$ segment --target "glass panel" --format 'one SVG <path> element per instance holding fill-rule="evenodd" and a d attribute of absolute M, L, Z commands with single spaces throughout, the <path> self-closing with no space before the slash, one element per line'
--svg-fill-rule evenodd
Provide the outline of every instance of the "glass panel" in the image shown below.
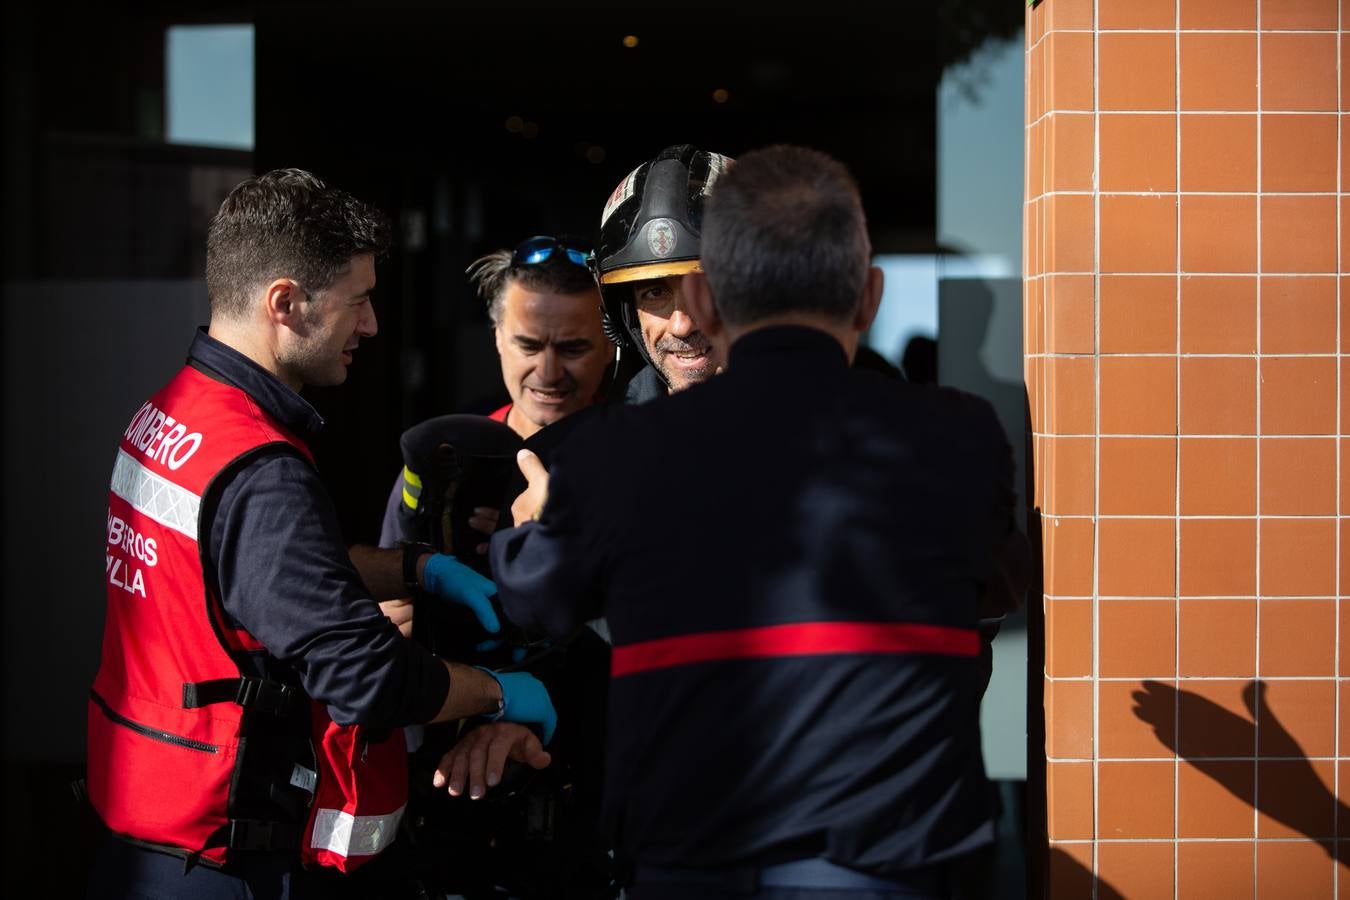
<path fill-rule="evenodd" d="M 248 150 L 254 148 L 254 27 L 250 25 L 211 25 L 207 26 L 170 26 L 166 33 L 166 139 L 170 143 Z"/>

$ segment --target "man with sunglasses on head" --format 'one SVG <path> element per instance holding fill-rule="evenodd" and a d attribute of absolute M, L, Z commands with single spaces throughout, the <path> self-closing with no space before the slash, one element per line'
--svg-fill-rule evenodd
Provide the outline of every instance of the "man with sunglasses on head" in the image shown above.
<path fill-rule="evenodd" d="M 422 466 L 434 464 L 407 457 L 412 446 L 454 445 L 460 461 L 471 459 L 488 444 L 509 445 L 503 424 L 523 440 L 603 399 L 617 351 L 602 329 L 599 292 L 587 265 L 589 247 L 573 239 L 540 235 L 478 257 L 466 271 L 486 305 L 510 401 L 487 416 L 499 426 L 468 416 L 435 416 L 404 433 L 405 468 L 395 480 L 382 523 L 380 546 L 430 547 L 450 537 L 437 531 L 459 514 L 447 496 L 463 497 L 483 488 L 484 470 L 462 470 L 448 491 L 436 486 Z M 419 844 L 425 851 L 414 867 L 432 885 L 471 895 L 476 887 L 509 886 L 513 897 L 609 897 L 606 847 L 599 839 L 598 814 L 582 812 L 574 782 L 565 793 L 570 805 L 549 828 L 547 840 L 536 833 L 526 847 L 518 846 L 520 824 L 505 812 L 442 807 L 419 793 L 412 798 Z M 554 661 L 582 659 L 580 670 L 545 666 L 541 676 L 570 695 L 577 692 L 573 683 L 599 665 L 602 688 L 608 648 L 593 635 Z M 598 791 L 599 775 L 588 771 L 598 766 L 598 733 L 581 735 L 587 722 L 603 714 L 602 692 L 574 724 L 575 737 L 561 746 L 563 770 L 577 774 L 568 764 L 580 740 L 591 791 Z M 423 735 L 420 729 L 409 729 L 414 782 L 444 748 L 445 733 Z M 454 618 L 421 616 L 417 639 L 445 650 L 461 638 Z M 519 759 L 538 769 L 549 765 L 560 746 L 546 746 L 545 735 L 532 733 L 532 749 L 517 754 Z M 467 525 L 485 543 L 498 524 L 498 509 L 474 506 Z M 522 788 L 532 809 L 555 810 L 559 800 L 551 783 Z M 387 605 L 390 617 L 411 633 L 414 603 L 410 599 Z M 473 649 L 485 664 L 507 652 L 491 634 Z M 444 872 L 439 857 L 453 847 L 453 875 Z"/>
<path fill-rule="evenodd" d="M 587 267 L 588 251 L 553 237 L 535 236 L 510 251 L 500 250 L 477 259 L 467 271 L 487 304 L 501 363 L 503 380 L 512 400 L 490 417 L 504 422 L 524 438 L 599 399 L 606 369 L 614 358 L 614 348 L 603 334 L 599 311 L 599 297 Z"/>
<path fill-rule="evenodd" d="M 549 236 L 535 236 L 523 242 L 513 250 L 499 249 L 476 259 L 466 272 L 486 303 L 500 360 L 502 379 L 511 401 L 490 414 L 489 418 L 504 423 L 523 438 L 529 438 L 543 428 L 600 400 L 607 370 L 616 353 L 601 327 L 600 298 L 586 264 L 589 253 L 579 243 Z M 422 540 L 426 537 L 410 535 L 398 511 L 404 502 L 404 475 L 397 477 L 387 503 L 379 545 L 390 548 L 405 540 Z M 488 513 L 478 522 L 488 534 L 495 526 L 495 515 Z"/>

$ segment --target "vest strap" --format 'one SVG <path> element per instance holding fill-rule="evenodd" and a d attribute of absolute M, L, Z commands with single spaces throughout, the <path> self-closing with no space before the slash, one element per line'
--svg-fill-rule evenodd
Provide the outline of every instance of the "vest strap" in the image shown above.
<path fill-rule="evenodd" d="M 294 708 L 298 692 L 292 687 L 276 681 L 253 677 L 219 679 L 182 684 L 182 704 L 184 709 L 191 709 L 222 702 L 233 702 L 244 708 L 254 709 L 279 715 L 287 714 Z"/>

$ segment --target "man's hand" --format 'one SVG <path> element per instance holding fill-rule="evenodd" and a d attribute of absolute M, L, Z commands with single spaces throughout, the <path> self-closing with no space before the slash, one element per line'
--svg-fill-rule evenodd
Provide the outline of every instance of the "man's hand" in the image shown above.
<path fill-rule="evenodd" d="M 542 769 L 550 764 L 551 756 L 543 747 L 538 737 L 527 727 L 515 723 L 497 722 L 478 727 L 460 739 L 442 758 L 433 776 L 433 784 L 436 788 L 447 787 L 451 796 L 460 796 L 464 791 L 467 782 L 470 798 L 478 799 L 485 795 L 487 790 L 499 784 L 506 760 L 510 759 L 525 763 L 536 769 Z"/>
<path fill-rule="evenodd" d="M 514 524 L 519 525 L 537 518 L 542 509 L 547 498 L 549 476 L 541 461 L 534 453 L 528 450 L 520 450 L 517 455 L 518 466 L 527 479 L 527 489 L 516 498 L 511 508 Z"/>
<path fill-rule="evenodd" d="M 466 607 L 472 611 L 486 631 L 493 633 L 500 631 L 500 623 L 489 599 L 496 594 L 496 584 L 447 554 L 430 554 L 423 557 L 418 566 L 418 579 L 426 590 L 449 601 Z"/>
<path fill-rule="evenodd" d="M 404 637 L 411 637 L 413 618 L 413 603 L 407 599 L 396 599 L 379 602 L 380 609 L 400 631 Z"/>
<path fill-rule="evenodd" d="M 486 535 L 490 535 L 495 532 L 499 523 L 500 511 L 494 508 L 482 507 L 474 507 L 468 523 L 474 529 Z M 480 555 L 487 555 L 489 544 L 485 542 L 476 545 L 476 552 Z"/>

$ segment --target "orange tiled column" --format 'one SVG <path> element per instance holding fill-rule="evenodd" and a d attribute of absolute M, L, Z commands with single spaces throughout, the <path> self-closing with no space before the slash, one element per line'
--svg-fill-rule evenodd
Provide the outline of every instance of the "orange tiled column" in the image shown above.
<path fill-rule="evenodd" d="M 1350 256 L 1340 225 L 1349 208 L 1339 192 L 1350 160 L 1348 10 L 1335 0 L 1043 0 L 1027 14 L 1025 273 L 1026 373 L 1034 430 L 1035 502 L 1043 513 L 1048 865 L 1049 897 L 1270 898 L 1350 896 L 1350 825 L 1336 796 L 1349 789 L 1350 703 L 1339 680 L 1350 668 L 1339 639 L 1350 618 L 1340 598 L 1350 482 L 1340 482 L 1347 461 L 1340 352 L 1350 339 L 1340 305 Z"/>

